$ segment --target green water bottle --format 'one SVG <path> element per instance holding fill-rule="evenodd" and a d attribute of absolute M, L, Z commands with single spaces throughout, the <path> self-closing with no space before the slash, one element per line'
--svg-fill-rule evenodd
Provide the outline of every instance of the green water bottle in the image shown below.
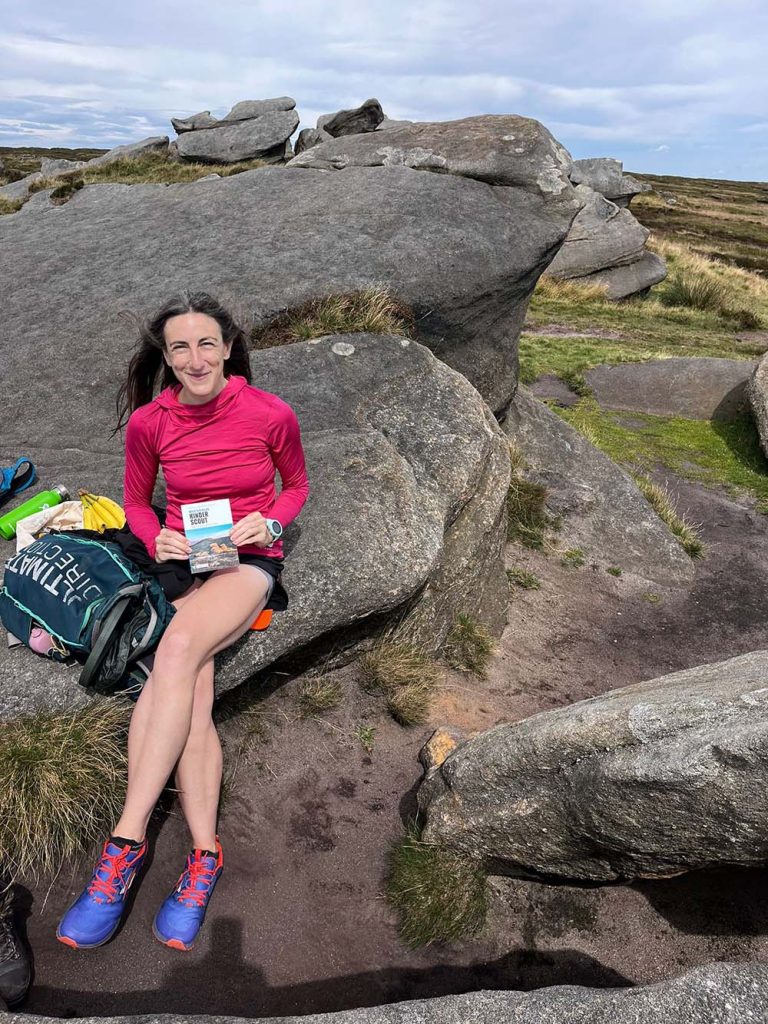
<path fill-rule="evenodd" d="M 57 486 L 51 489 L 40 492 L 12 511 L 0 517 L 0 536 L 7 540 L 11 540 L 15 536 L 17 523 L 26 517 L 44 509 L 49 508 L 69 499 L 69 493 L 65 487 Z"/>

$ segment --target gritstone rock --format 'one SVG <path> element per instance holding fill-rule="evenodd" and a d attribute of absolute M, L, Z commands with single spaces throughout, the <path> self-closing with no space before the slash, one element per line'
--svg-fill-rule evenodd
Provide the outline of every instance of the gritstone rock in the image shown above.
<path fill-rule="evenodd" d="M 413 308 L 418 337 L 444 361 L 466 375 L 496 411 L 508 405 L 516 385 L 517 341 L 531 289 L 567 232 L 577 208 L 571 183 L 542 190 L 536 171 L 547 185 L 551 168 L 544 153 L 538 166 L 531 157 L 518 172 L 529 186 L 497 188 L 453 175 L 416 173 L 404 167 L 351 167 L 339 174 L 311 174 L 295 168 L 263 168 L 203 184 L 86 186 L 47 219 L 42 206 L 0 219 L 0 260 L 9 265 L 7 280 L 18 331 L 28 333 L 28 308 L 39 308 L 41 288 L 64 310 L 77 309 L 61 323 L 80 323 L 85 314 L 75 296 L 94 296 L 112 312 L 122 304 L 150 306 L 173 290 L 193 283 L 211 290 L 231 289 L 261 323 L 310 299 L 382 284 Z M 37 328 L 45 339 L 51 336 L 42 317 Z M 93 345 L 103 331 L 88 331 Z M 43 274 L 40 251 L 47 253 Z"/>
<path fill-rule="evenodd" d="M 330 137 L 341 137 L 374 131 L 384 119 L 384 113 L 378 100 L 373 98 L 367 100 L 357 108 L 343 110 L 333 113 L 320 116 L 316 123 L 316 130 L 325 131 Z"/>
<path fill-rule="evenodd" d="M 762 770 L 768 762 L 768 651 L 758 651 L 721 662 L 670 674 L 488 731 L 462 744 L 421 787 L 418 800 L 427 822 L 423 838 L 485 859 L 497 873 L 537 875 L 587 881 L 605 881 L 667 877 L 692 869 L 723 865 L 762 866 L 768 858 L 768 788 Z"/>
<path fill-rule="evenodd" d="M 100 166 L 125 158 L 130 159 L 139 158 L 154 153 L 167 154 L 169 145 L 169 138 L 164 136 L 146 138 L 135 143 L 119 146 L 102 155 L 87 161 L 87 167 Z"/>
<path fill-rule="evenodd" d="M 571 160 L 567 152 L 539 122 L 514 115 L 486 115 L 447 122 L 423 123 L 406 123 L 377 132 L 348 136 L 323 143 L 294 158 L 290 165 L 337 170 L 358 166 L 402 166 L 477 179 L 494 185 L 515 186 L 553 195 L 573 196 L 570 180 Z"/>
<path fill-rule="evenodd" d="M 85 166 L 88 161 L 73 161 L 62 159 L 43 158 L 42 161 L 40 171 L 43 177 L 50 177 L 71 171 L 77 170 Z"/>
<path fill-rule="evenodd" d="M 627 207 L 635 195 L 652 190 L 652 186 L 639 181 L 632 176 L 623 173 L 622 161 L 610 158 L 588 158 L 574 161 L 570 180 L 576 185 L 584 184 L 598 192 L 618 206 Z"/>
<path fill-rule="evenodd" d="M 305 128 L 300 131 L 297 137 L 294 149 L 296 155 L 333 137 L 321 130 L 309 128 Z"/>
<path fill-rule="evenodd" d="M 579 278 L 582 283 L 604 285 L 606 289 L 606 297 L 613 302 L 632 295 L 646 294 L 652 286 L 666 279 L 667 269 L 664 260 L 655 253 L 646 251 L 636 260 L 629 264 L 611 267 L 599 272 Z"/>
<path fill-rule="evenodd" d="M 757 365 L 754 361 L 703 357 L 689 358 L 673 358 L 612 366 L 598 366 L 586 372 L 586 380 L 602 408 L 639 411 L 650 414 L 729 422 L 739 418 L 747 405 L 746 386 Z"/>
<path fill-rule="evenodd" d="M 618 299 L 646 288 L 663 279 L 666 273 L 663 261 L 645 251 L 645 244 L 650 232 L 638 222 L 628 210 L 620 208 L 586 185 L 578 185 L 576 191 L 584 204 L 572 225 L 568 237 L 549 267 L 548 274 L 559 279 L 574 279 L 597 280 L 597 274 L 609 287 L 609 298 Z M 627 268 L 633 272 L 628 276 L 612 278 L 606 276 L 613 268 Z"/>
<path fill-rule="evenodd" d="M 253 352 L 253 383 L 288 400 L 299 416 L 312 493 L 299 519 L 286 530 L 286 582 L 291 602 L 289 615 L 276 615 L 265 634 L 250 634 L 220 658 L 217 680 L 220 691 L 236 686 L 282 656 L 308 651 L 316 641 L 332 644 L 335 657 L 349 656 L 369 633 L 369 621 L 396 621 L 408 606 L 412 628 L 423 629 L 423 643 L 437 649 L 460 609 L 479 617 L 498 635 L 505 625 L 508 587 L 503 567 L 509 463 L 507 441 L 473 386 L 417 343 L 399 337 L 360 334 L 330 337 Z M 109 440 L 117 367 L 125 367 L 131 351 L 131 331 L 111 317 L 113 310 L 95 288 L 88 297 L 72 296 L 82 313 L 67 325 L 62 320 L 49 339 L 50 373 L 38 373 L 24 400 L 28 411 L 0 440 L 1 465 L 18 449 L 30 453 L 42 479 L 120 497 L 123 458 L 119 439 Z M 70 706 L 83 699 L 75 670 L 44 661 L 25 649 L 9 651 L 0 644 L 0 718 L 40 707 Z M 353 545 L 339 523 L 355 524 Z M 34 415 L 36 445 L 25 430 Z M 217 183 L 196 183 L 191 188 L 199 191 Z M 98 331 L 99 347 L 86 341 Z M 10 386 L 2 386 L 4 403 Z"/>
<path fill-rule="evenodd" d="M 28 195 L 31 184 L 43 178 L 42 172 L 37 171 L 17 180 L 0 187 L 0 196 L 10 200 L 20 199 L 24 198 Z"/>
<path fill-rule="evenodd" d="M 171 118 L 172 125 L 178 134 L 198 130 L 202 130 L 216 125 L 220 123 L 217 118 L 213 117 L 209 111 L 202 111 L 185 118 Z"/>
<path fill-rule="evenodd" d="M 768 966 L 757 963 L 745 964 L 713 963 L 693 970 L 679 977 L 652 985 L 622 988 L 589 988 L 572 985 L 554 985 L 528 992 L 514 991 L 480 991 L 327 1013 L 265 1018 L 166 1014 L 162 1018 L 165 1024 L 763 1024 L 768 1014 Z M 10 1024 L 25 1024 L 30 1018 L 25 1014 L 9 1014 L 2 1018 Z M 109 1017 L 109 1024 L 136 1024 L 136 1016 Z M 53 1024 L 60 1018 L 35 1017 L 37 1024 Z M 80 1018 L 82 1024 L 103 1024 L 103 1018 Z"/>
<path fill-rule="evenodd" d="M 286 96 L 262 100 L 251 100 L 241 101 L 234 105 L 221 121 L 226 122 L 234 122 L 258 118 L 267 113 L 278 111 L 286 111 L 293 110 L 296 106 L 296 102 L 293 98 Z"/>
<path fill-rule="evenodd" d="M 201 130 L 185 132 L 178 137 L 177 143 L 179 155 L 184 159 L 214 163 L 230 163 L 252 159 L 282 160 L 285 153 L 285 144 L 299 124 L 299 117 L 295 110 L 271 110 L 258 117 L 247 120 L 237 120 L 230 124 L 221 124 Z"/>
<path fill-rule="evenodd" d="M 589 560 L 608 565 L 617 565 L 650 581 L 665 584 L 683 584 L 693 579 L 694 567 L 690 558 L 649 504 L 631 477 L 569 424 L 530 394 L 526 388 L 520 386 L 503 425 L 504 431 L 519 444 L 528 464 L 525 476 L 548 487 L 547 508 L 552 515 L 563 517 L 562 546 L 581 548 Z"/>
<path fill-rule="evenodd" d="M 747 396 L 758 431 L 763 451 L 768 458 L 768 354 L 759 361 L 747 385 Z"/>

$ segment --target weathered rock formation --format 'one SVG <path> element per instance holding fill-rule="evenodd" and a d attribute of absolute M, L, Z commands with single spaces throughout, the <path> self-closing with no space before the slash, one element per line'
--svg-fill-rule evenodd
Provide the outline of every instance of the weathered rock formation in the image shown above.
<path fill-rule="evenodd" d="M 424 642 L 438 648 L 459 609 L 479 616 L 499 634 L 505 623 L 508 586 L 502 565 L 509 466 L 507 443 L 490 412 L 470 384 L 414 341 L 381 335 L 345 335 L 253 352 L 254 382 L 288 401 L 299 414 L 312 492 L 299 520 L 285 532 L 290 561 L 285 580 L 291 597 L 290 615 L 276 616 L 268 632 L 251 636 L 223 657 L 217 680 L 221 689 L 234 687 L 282 656 L 299 651 L 322 638 L 334 638 L 336 653 L 353 648 L 370 632 L 369 619 L 381 622 L 410 606 L 412 625 L 424 624 Z M 102 330 L 100 347 L 80 347 L 92 328 L 81 320 L 84 332 L 55 330 L 58 357 L 50 348 L 50 375 L 37 377 L 34 391 L 26 394 L 28 416 L 5 430 L 0 445 L 2 459 L 23 448 L 36 461 L 42 479 L 120 495 L 122 461 L 119 443 L 107 441 L 116 366 L 125 366 L 130 336 L 119 329 Z M 9 652 L 0 644 L 0 715 L 16 714 L 34 707 L 69 705 L 83 696 L 76 684 L 77 671 L 43 662 L 24 649 Z M 27 432 L 30 414 L 34 416 L 37 443 L 31 443 Z M 45 408 L 55 391 L 55 408 Z"/>
<path fill-rule="evenodd" d="M 197 162 L 228 163 L 256 159 L 274 163 L 290 158 L 292 151 L 289 140 L 299 123 L 295 100 L 289 96 L 270 99 L 240 101 L 221 119 L 213 118 L 209 111 L 203 111 L 186 118 L 172 118 L 171 122 L 178 134 L 174 151 L 179 158 Z"/>
<path fill-rule="evenodd" d="M 761 651 L 675 673 L 487 731 L 459 746 L 422 784 L 418 799 L 426 820 L 425 838 L 482 858 L 501 873 L 530 874 L 589 881 L 663 877 L 710 865 L 763 865 L 768 857 L 768 793 L 763 775 L 768 756 L 768 651 Z"/>
<path fill-rule="evenodd" d="M 763 452 L 768 456 L 768 355 L 762 357 L 759 363 L 755 368 L 747 386 L 746 393 L 758 431 Z"/>
<path fill-rule="evenodd" d="M 754 361 L 702 357 L 692 358 L 675 357 L 647 362 L 595 367 L 585 374 L 587 381 L 601 407 L 618 410 L 625 409 L 660 415 L 675 415 L 692 419 L 726 421 L 732 421 L 740 416 L 747 405 L 747 384 L 757 365 Z"/>
<path fill-rule="evenodd" d="M 666 266 L 661 258 L 645 250 L 645 244 L 651 232 L 638 222 L 628 210 L 620 208 L 586 185 L 580 183 L 576 190 L 583 204 L 582 208 L 574 221 L 566 241 L 553 260 L 547 272 L 557 279 L 578 279 L 586 283 L 595 283 L 607 286 L 607 294 L 609 299 L 620 299 L 647 289 L 666 277 Z"/>
<path fill-rule="evenodd" d="M 357 108 L 340 110 L 336 112 L 320 116 L 316 123 L 316 129 L 322 131 L 335 138 L 374 131 L 384 119 L 384 113 L 378 100 L 373 98 L 367 100 Z"/>
<path fill-rule="evenodd" d="M 560 539 L 563 548 L 580 547 L 588 559 L 604 565 L 620 565 L 623 570 L 661 584 L 682 584 L 693 579 L 694 569 L 691 560 L 649 504 L 631 477 L 559 416 L 521 387 L 518 391 L 503 424 L 504 431 L 518 443 L 528 465 L 524 476 L 548 487 L 547 508 L 551 515 L 563 517 Z"/>
<path fill-rule="evenodd" d="M 621 161 L 611 158 L 588 158 L 574 161 L 570 180 L 576 185 L 583 184 L 598 192 L 619 207 L 628 207 L 633 197 L 641 192 L 652 191 L 651 186 L 623 172 L 623 165 Z"/>
<path fill-rule="evenodd" d="M 571 985 L 545 987 L 530 992 L 510 991 L 481 991 L 422 1000 L 409 1000 L 386 1005 L 302 1016 L 259 1018 L 162 1015 L 165 1024 L 342 1024 L 476 1024 L 649 1024 L 762 1024 L 768 1013 L 768 967 L 763 964 L 714 963 L 694 970 L 680 977 L 649 986 L 597 989 Z M 0 1017 L 6 1024 L 27 1024 L 29 1015 L 9 1013 Z M 135 1024 L 136 1016 L 109 1017 L 110 1024 Z M 81 1024 L 101 1024 L 104 1018 L 81 1018 Z M 54 1018 L 36 1017 L 38 1024 L 54 1024 Z"/>

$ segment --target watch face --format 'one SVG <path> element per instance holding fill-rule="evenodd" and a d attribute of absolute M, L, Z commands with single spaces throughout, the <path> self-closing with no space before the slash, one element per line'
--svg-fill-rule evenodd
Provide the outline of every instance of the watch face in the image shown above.
<path fill-rule="evenodd" d="M 275 519 L 271 519 L 266 521 L 267 526 L 274 538 L 278 538 L 282 535 L 283 531 L 282 525 Z"/>

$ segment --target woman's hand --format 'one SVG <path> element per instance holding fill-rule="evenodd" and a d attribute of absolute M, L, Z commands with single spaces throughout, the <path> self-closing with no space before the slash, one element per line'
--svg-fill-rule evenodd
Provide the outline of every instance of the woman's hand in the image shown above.
<path fill-rule="evenodd" d="M 270 547 L 274 541 L 266 525 L 266 520 L 260 512 L 256 511 L 245 516 L 234 525 L 230 535 L 232 541 L 237 547 L 248 544 L 262 547 Z"/>
<path fill-rule="evenodd" d="M 191 550 L 191 545 L 184 534 L 167 528 L 162 528 L 155 540 L 155 559 L 159 562 L 164 562 L 170 560 L 188 560 Z"/>

